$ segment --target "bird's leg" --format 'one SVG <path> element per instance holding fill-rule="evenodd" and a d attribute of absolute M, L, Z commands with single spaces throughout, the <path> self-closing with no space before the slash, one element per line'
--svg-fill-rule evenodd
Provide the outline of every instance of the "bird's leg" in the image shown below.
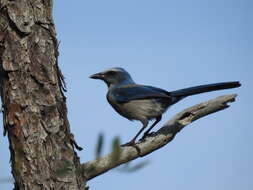
<path fill-rule="evenodd" d="M 142 131 L 147 127 L 148 123 L 148 121 L 146 120 L 142 120 L 144 121 L 141 121 L 143 125 L 142 127 L 134 137 L 132 140 L 127 143 L 126 143 L 120 146 L 133 146 L 135 143 L 135 141 Z"/>
<path fill-rule="evenodd" d="M 161 120 L 162 116 L 161 115 L 155 118 L 157 119 L 155 121 L 150 127 L 144 134 L 142 138 L 143 139 L 149 135 L 149 133 L 156 124 Z"/>

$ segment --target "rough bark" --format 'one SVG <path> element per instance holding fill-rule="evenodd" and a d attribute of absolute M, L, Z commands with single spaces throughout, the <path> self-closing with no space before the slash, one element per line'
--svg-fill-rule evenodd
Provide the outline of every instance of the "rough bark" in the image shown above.
<path fill-rule="evenodd" d="M 56 35 L 54 25 L 52 18 L 52 0 L 18 0 L 14 1 L 8 0 L 0 0 L 0 88 L 3 107 L 4 129 L 8 136 L 10 147 L 12 172 L 15 182 L 15 189 L 62 189 L 71 190 L 84 189 L 85 181 L 80 172 L 80 164 L 79 159 L 74 150 L 73 143 L 73 137 L 70 133 L 65 98 L 62 91 L 64 90 L 64 82 L 60 71 L 57 64 L 57 56 L 58 56 Z"/>
<path fill-rule="evenodd" d="M 58 53 L 56 35 L 52 17 L 52 0 L 0 0 L 0 90 L 3 108 L 2 107 L 4 131 L 8 136 L 10 146 L 12 173 L 15 181 L 14 185 L 16 190 L 58 189 L 75 190 L 85 189 L 86 180 L 91 179 L 119 165 L 146 155 L 162 147 L 171 141 L 181 129 L 195 120 L 217 111 L 227 108 L 227 103 L 234 100 L 235 95 L 225 96 L 194 106 L 183 111 L 178 114 L 168 122 L 152 136 L 145 139 L 139 142 L 133 147 L 125 147 L 120 150 L 120 154 L 117 160 L 112 159 L 114 152 L 96 160 L 81 164 L 74 148 L 80 148 L 76 144 L 71 133 L 67 117 L 67 109 L 63 92 L 65 87 L 63 78 L 59 69 L 57 61 Z"/>
<path fill-rule="evenodd" d="M 164 124 L 160 129 L 151 136 L 139 141 L 135 146 L 128 146 L 120 149 L 120 153 L 118 156 L 117 160 L 113 159 L 115 153 L 113 152 L 103 157 L 88 162 L 83 164 L 84 176 L 85 174 L 87 181 L 106 172 L 122 164 L 126 163 L 130 161 L 147 155 L 164 146 L 173 140 L 176 134 L 182 130 L 183 128 L 196 120 L 205 116 L 221 110 L 225 109 L 229 107 L 228 103 L 235 101 L 236 94 L 230 94 L 232 95 L 221 96 L 211 100 L 196 105 L 186 109 L 182 111 L 177 114 L 171 119 Z"/>

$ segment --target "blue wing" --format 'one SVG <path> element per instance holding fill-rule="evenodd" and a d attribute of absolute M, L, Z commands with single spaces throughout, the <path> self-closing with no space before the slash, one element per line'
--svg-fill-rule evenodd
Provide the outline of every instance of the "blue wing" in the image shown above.
<path fill-rule="evenodd" d="M 134 84 L 135 85 L 127 85 L 116 88 L 112 90 L 111 94 L 115 99 L 118 103 L 125 103 L 134 100 L 146 99 L 159 98 L 170 98 L 169 92 L 165 91 L 165 90 L 149 86 L 138 85 Z"/>

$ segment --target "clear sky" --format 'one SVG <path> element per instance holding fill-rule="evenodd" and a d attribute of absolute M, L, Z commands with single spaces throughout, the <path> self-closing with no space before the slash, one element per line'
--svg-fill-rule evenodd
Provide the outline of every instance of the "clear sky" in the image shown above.
<path fill-rule="evenodd" d="M 60 66 L 66 78 L 68 89 L 67 100 L 71 130 L 75 135 L 77 142 L 86 149 L 78 154 L 83 162 L 93 159 L 96 141 L 99 133 L 104 132 L 106 144 L 105 153 L 109 152 L 111 140 L 116 136 L 120 136 L 122 142 L 126 142 L 133 137 L 142 125 L 138 122 L 131 122 L 117 114 L 106 101 L 106 85 L 99 81 L 88 79 L 89 75 L 111 67 L 118 66 L 122 67 L 129 71 L 136 82 L 171 90 L 203 84 L 236 80 L 240 81 L 243 86 L 238 89 L 227 90 L 199 95 L 187 98 L 169 109 L 156 129 L 168 120 L 171 116 L 185 108 L 220 95 L 235 93 L 239 94 L 237 100 L 229 109 L 208 116 L 199 120 L 188 126 L 167 146 L 146 157 L 136 160 L 133 164 L 147 160 L 151 163 L 143 169 L 133 173 L 123 173 L 116 170 L 111 171 L 88 182 L 91 190 L 119 190 L 140 189 L 151 190 L 155 189 L 192 190 L 222 190 L 226 189 L 235 190 L 253 190 L 253 154 L 252 150 L 253 136 L 252 118 L 253 68 L 253 27 L 252 23 L 253 13 L 253 0 L 245 0 L 132 0 L 124 1 L 114 0 L 100 1 L 96 0 L 88 1 L 65 1 L 55 0 L 54 15 L 58 38 L 60 42 Z M 8 140 L 1 136 L 0 141 L 0 179 L 10 176 Z M 0 183 L 0 189 L 11 189 L 12 184 Z"/>

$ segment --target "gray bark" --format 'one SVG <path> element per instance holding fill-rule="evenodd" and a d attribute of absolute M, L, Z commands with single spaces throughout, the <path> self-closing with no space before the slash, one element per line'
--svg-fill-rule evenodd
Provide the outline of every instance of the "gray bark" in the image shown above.
<path fill-rule="evenodd" d="M 84 189 L 85 180 L 80 172 L 81 165 L 73 147 L 73 137 L 70 132 L 69 124 L 67 118 L 67 110 L 64 96 L 62 91 L 64 90 L 64 83 L 63 78 L 57 64 L 57 59 L 58 53 L 56 36 L 54 24 L 52 18 L 52 1 L 48 0 L 44 1 L 40 0 L 31 1 L 27 0 L 9 1 L 11 0 L 0 0 L 0 87 L 3 109 L 4 125 L 4 129 L 8 136 L 10 147 L 12 172 L 15 182 L 15 189 L 62 189 L 71 190 Z"/>

